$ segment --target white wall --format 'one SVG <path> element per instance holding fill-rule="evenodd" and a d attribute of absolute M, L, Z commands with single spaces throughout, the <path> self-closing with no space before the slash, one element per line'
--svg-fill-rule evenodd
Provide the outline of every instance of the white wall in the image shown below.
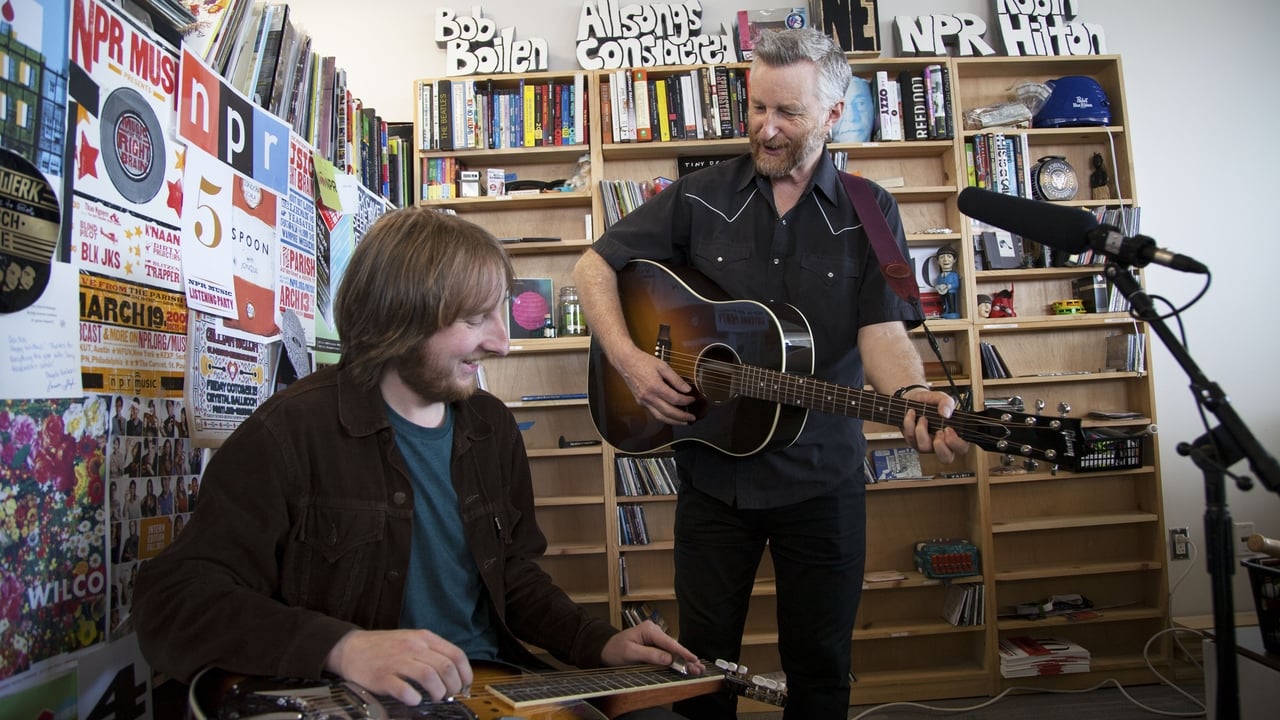
<path fill-rule="evenodd" d="M 1280 413 L 1267 359 L 1278 351 L 1270 298 L 1280 221 L 1273 205 L 1277 194 L 1266 178 L 1280 163 L 1273 119 L 1280 116 L 1270 54 L 1280 39 L 1280 5 L 1271 0 L 1242 0 L 1210 6 L 1200 0 L 1084 1 L 1077 3 L 1082 19 L 1104 26 L 1108 52 L 1122 55 L 1143 231 L 1165 247 L 1195 257 L 1214 270 L 1214 282 L 1205 298 L 1181 318 L 1192 355 L 1206 377 L 1220 384 L 1255 435 L 1274 454 L 1280 446 Z M 348 72 L 350 88 L 390 120 L 412 120 L 412 79 L 444 74 L 444 52 L 434 43 L 434 7 L 443 5 L 468 14 L 473 3 L 412 3 L 396 0 L 290 0 L 296 18 L 313 33 L 316 50 L 335 55 Z M 1153 342 L 1167 526 L 1190 528 L 1200 559 L 1171 565 L 1171 584 L 1188 566 L 1191 570 L 1174 597 L 1174 614 L 1203 614 L 1213 609 L 1204 558 L 1204 482 L 1200 469 L 1174 451 L 1177 443 L 1194 440 L 1204 432 L 1185 372 L 1157 340 Z M 574 68 L 574 40 L 581 1 L 538 0 L 535 7 L 527 0 L 490 0 L 482 10 L 501 27 L 517 26 L 516 38 L 545 38 L 551 50 L 550 70 Z M 988 41 L 1000 51 L 992 3 L 979 0 L 879 0 L 885 55 L 893 55 L 892 16 L 971 12 L 989 19 Z M 1234 519 L 1253 521 L 1258 532 L 1280 538 L 1280 497 L 1259 485 L 1245 494 L 1231 485 L 1227 498 Z M 1203 278 L 1152 268 L 1147 273 L 1148 291 L 1180 306 L 1200 291 Z M 729 23 L 738 9 L 784 6 L 770 0 L 704 0 L 704 32 Z M 1235 580 L 1235 606 L 1243 611 L 1253 608 L 1244 568 Z M 1232 469 L 1247 472 L 1245 462 Z"/>

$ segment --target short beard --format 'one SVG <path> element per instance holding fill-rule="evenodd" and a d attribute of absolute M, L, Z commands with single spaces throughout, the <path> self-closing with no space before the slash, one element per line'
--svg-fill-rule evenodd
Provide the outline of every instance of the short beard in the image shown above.
<path fill-rule="evenodd" d="M 783 157 L 773 157 L 764 155 L 760 152 L 765 144 L 752 134 L 749 140 L 755 168 L 758 174 L 771 178 L 781 178 L 790 174 L 822 147 L 825 142 L 825 134 L 814 131 L 805 136 L 800 144 L 789 140 Z"/>
<path fill-rule="evenodd" d="M 433 364 L 424 347 L 418 347 L 402 355 L 396 362 L 396 371 L 405 385 L 422 399 L 431 402 L 453 403 L 467 399 L 476 391 L 475 384 L 462 386 L 454 380 L 455 374 L 446 369 Z"/>

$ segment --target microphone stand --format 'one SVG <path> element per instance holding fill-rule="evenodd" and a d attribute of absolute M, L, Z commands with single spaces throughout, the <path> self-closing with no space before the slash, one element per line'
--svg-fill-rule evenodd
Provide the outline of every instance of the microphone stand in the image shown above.
<path fill-rule="evenodd" d="M 1280 493 L 1280 465 L 1261 445 L 1232 407 L 1222 389 L 1206 377 L 1156 310 L 1152 301 L 1125 265 L 1112 260 L 1105 266 L 1106 275 L 1131 303 L 1135 317 L 1145 322 L 1160 338 L 1191 379 L 1191 387 L 1200 403 L 1216 416 L 1220 424 L 1191 443 L 1178 443 L 1177 452 L 1188 457 L 1201 469 L 1205 480 L 1206 508 L 1204 518 L 1207 550 L 1206 559 L 1211 579 L 1217 671 L 1216 705 L 1216 720 L 1238 720 L 1240 715 L 1232 585 L 1234 572 L 1232 539 L 1233 523 L 1227 504 L 1224 480 L 1227 468 L 1246 457 L 1253 471 L 1270 491 Z M 1240 490 L 1250 490 L 1253 481 L 1243 476 L 1236 481 Z"/>

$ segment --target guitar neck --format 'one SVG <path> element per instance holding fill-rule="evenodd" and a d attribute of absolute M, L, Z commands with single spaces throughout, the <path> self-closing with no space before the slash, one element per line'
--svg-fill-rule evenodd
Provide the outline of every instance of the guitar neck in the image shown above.
<path fill-rule="evenodd" d="M 733 366 L 732 391 L 740 395 L 817 411 L 900 427 L 908 411 L 915 410 L 917 417 L 927 418 L 931 433 L 952 424 L 938 413 L 935 406 L 882 394 L 873 391 L 850 387 L 774 370 L 749 366 Z"/>

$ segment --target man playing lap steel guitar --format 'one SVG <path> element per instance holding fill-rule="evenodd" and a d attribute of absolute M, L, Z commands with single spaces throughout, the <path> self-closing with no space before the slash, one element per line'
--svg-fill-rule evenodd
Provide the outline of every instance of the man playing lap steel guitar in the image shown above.
<path fill-rule="evenodd" d="M 862 224 L 825 148 L 825 138 L 840 117 L 851 68 L 839 47 L 814 29 L 765 33 L 756 41 L 749 79 L 749 153 L 684 176 L 609 228 L 577 264 L 573 277 L 596 344 L 642 414 L 617 427 L 635 427 L 656 419 L 676 435 L 710 421 L 693 412 L 718 390 L 730 399 L 742 379 L 712 361 L 703 377 L 675 367 L 697 356 L 675 352 L 665 361 L 653 350 L 682 330 L 664 323 L 634 338 L 628 326 L 637 315 L 624 302 L 623 276 L 640 258 L 698 271 L 731 298 L 790 304 L 806 317 L 813 337 L 813 378 L 862 390 L 865 378 L 896 411 L 907 443 L 948 463 L 970 447 L 950 426 L 933 432 L 906 399 L 942 418 L 951 417 L 954 399 L 927 387 L 920 360 L 906 331 L 920 315 L 890 291 Z M 863 577 L 865 543 L 864 438 L 860 419 L 810 412 L 793 441 L 740 452 L 735 440 L 677 443 L 674 449 L 681 483 L 676 513 L 674 562 L 681 642 L 701 656 L 738 660 L 754 576 L 767 543 L 776 573 L 778 644 L 788 689 L 786 719 L 831 720 L 848 716 L 851 638 Z M 710 310 L 698 316 L 686 334 L 745 338 L 762 318 Z M 707 695 L 676 704 L 677 711 L 700 720 L 733 719 L 735 698 Z M 875 198 L 905 256 L 905 238 L 894 197 L 873 185 Z M 685 307 L 654 303 L 675 316 Z M 729 435 L 748 423 L 724 422 Z M 659 275 L 651 265 L 632 274 Z"/>
<path fill-rule="evenodd" d="M 529 668 L 542 667 L 523 643 L 546 649 L 560 661 L 581 667 L 686 663 L 692 676 L 704 672 L 696 657 L 651 622 L 620 631 L 576 605 L 535 563 L 547 544 L 535 521 L 532 482 L 524 445 L 514 418 L 502 401 L 474 386 L 482 360 L 509 352 L 504 307 L 514 271 L 499 241 L 469 222 L 420 208 L 389 213 L 375 223 L 354 252 L 337 294 L 335 314 L 342 341 L 342 362 L 307 376 L 269 399 L 229 437 L 207 466 L 198 511 L 172 545 L 145 565 L 137 582 L 134 609 L 141 650 L 155 669 L 187 683 L 207 666 L 242 675 L 317 679 L 327 672 L 409 705 L 456 696 L 474 683 L 472 660 L 498 660 Z M 674 717 L 667 710 L 653 708 L 637 712 L 648 717 Z"/>

